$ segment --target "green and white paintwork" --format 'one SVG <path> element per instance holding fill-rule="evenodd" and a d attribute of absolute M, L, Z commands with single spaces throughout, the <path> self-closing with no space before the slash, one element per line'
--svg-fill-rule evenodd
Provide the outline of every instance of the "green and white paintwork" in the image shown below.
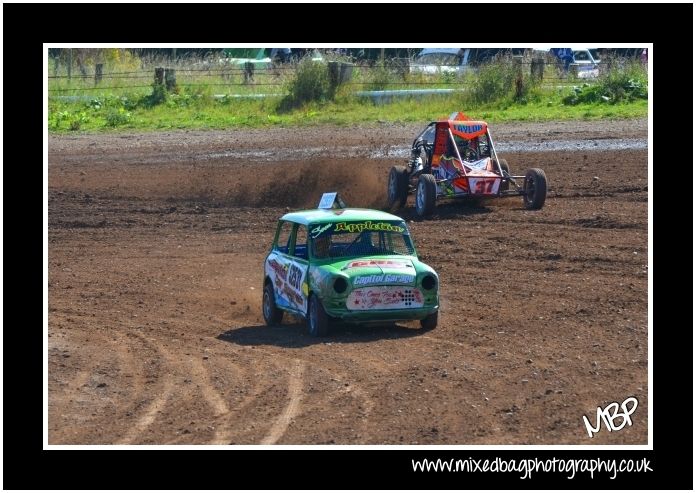
<path fill-rule="evenodd" d="M 264 285 L 272 283 L 277 308 L 306 318 L 309 298 L 313 292 L 319 298 L 325 311 L 329 316 L 353 322 L 421 320 L 439 310 L 439 280 L 435 270 L 419 260 L 410 238 L 408 228 L 403 219 L 388 213 L 366 209 L 315 209 L 286 214 L 279 221 L 273 244 L 265 262 Z M 332 233 L 338 236 L 342 230 L 352 233 L 388 231 L 409 245 L 410 254 L 347 254 L 332 258 L 316 258 L 312 247 L 317 238 Z M 281 228 L 293 227 L 287 245 L 278 245 Z M 298 236 L 302 242 L 306 237 L 306 244 L 295 244 Z M 422 285 L 425 277 L 429 290 Z M 381 238 L 390 236 L 377 234 Z"/>

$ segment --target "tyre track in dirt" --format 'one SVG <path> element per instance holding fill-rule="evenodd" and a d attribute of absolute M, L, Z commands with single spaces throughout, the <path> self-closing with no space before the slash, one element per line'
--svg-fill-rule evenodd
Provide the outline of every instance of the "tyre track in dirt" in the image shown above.
<path fill-rule="evenodd" d="M 91 344 L 87 353 L 95 355 L 79 372 L 68 385 L 76 390 L 79 395 L 75 402 L 68 402 L 55 393 L 52 412 L 60 416 L 65 414 L 72 415 L 79 411 L 80 402 L 92 402 L 91 407 L 97 407 L 99 411 L 91 413 L 91 418 L 82 415 L 83 426 L 69 439 L 76 443 L 82 443 L 83 437 L 90 437 L 89 442 L 106 443 L 95 431 L 100 427 L 95 422 L 97 416 L 106 414 L 112 416 L 122 416 L 133 409 L 134 405 L 142 395 L 144 390 L 143 379 L 140 374 L 142 370 L 130 353 L 131 348 L 130 344 L 124 344 L 125 336 L 115 329 L 107 335 L 94 331 L 85 340 Z M 119 389 L 117 398 L 104 393 L 114 386 L 113 381 L 120 378 L 125 379 L 130 383 L 123 390 Z M 56 404 L 55 398 L 59 399 Z"/>
<path fill-rule="evenodd" d="M 120 439 L 115 444 L 135 444 L 138 440 L 156 420 L 158 414 L 162 412 L 173 391 L 174 385 L 173 380 L 166 378 L 167 372 L 161 371 L 162 388 L 155 393 L 150 403 L 144 407 L 143 411 L 139 412 L 139 416 L 136 421 Z M 171 362 L 164 351 L 157 347 L 157 341 L 149 339 L 142 335 L 131 331 L 128 336 L 139 340 L 146 347 L 158 356 L 158 359 L 166 364 L 171 365 Z"/>
<path fill-rule="evenodd" d="M 297 357 L 293 354 L 285 354 L 255 347 L 250 350 L 235 348 L 232 353 L 240 359 L 245 358 L 257 368 L 264 368 L 263 362 L 288 374 L 288 379 L 283 388 L 285 392 L 283 400 L 289 402 L 278 415 L 265 419 L 265 426 L 270 429 L 263 437 L 252 442 L 266 444 L 275 443 L 287 431 L 291 421 L 297 426 L 304 426 L 307 419 L 312 420 L 317 411 L 337 400 L 342 400 L 341 408 L 345 414 L 351 413 L 362 418 L 359 427 L 363 434 L 369 427 L 369 418 L 375 406 L 375 402 L 367 391 L 356 380 L 363 378 L 363 374 L 372 371 L 361 368 L 345 371 L 336 371 L 335 366 L 347 368 L 354 363 L 350 361 L 342 361 L 337 364 L 326 365 L 310 356 Z M 262 393 L 273 385 L 266 385 L 255 389 L 255 393 L 239 406 L 232 410 L 230 417 L 238 418 L 258 408 L 268 406 Z M 299 402 L 303 403 L 300 409 Z"/>
<path fill-rule="evenodd" d="M 304 365 L 300 360 L 294 359 L 293 366 L 289 369 L 288 384 L 288 402 L 287 406 L 283 412 L 277 419 L 269 431 L 267 436 L 261 440 L 261 445 L 268 445 L 275 444 L 285 432 L 290 424 L 292 419 L 298 414 L 302 397 Z"/>
<path fill-rule="evenodd" d="M 53 375 L 60 374 L 61 378 L 57 381 L 49 380 L 49 395 L 48 410 L 50 423 L 76 422 L 81 415 L 74 402 L 83 395 L 85 386 L 92 376 L 95 366 L 101 364 L 102 358 L 94 358 L 76 371 L 76 375 L 68 375 L 67 372 L 61 372 L 57 367 L 52 371 Z M 68 443 L 84 443 L 85 433 L 84 427 L 72 427 L 70 437 L 64 435 L 65 426 L 49 427 L 49 441 L 64 441 Z M 60 357 L 71 352 L 76 352 L 63 340 L 60 345 L 49 344 L 49 367 L 52 366 L 51 357 L 53 352 L 61 351 Z M 56 363 L 62 365 L 65 363 Z"/>

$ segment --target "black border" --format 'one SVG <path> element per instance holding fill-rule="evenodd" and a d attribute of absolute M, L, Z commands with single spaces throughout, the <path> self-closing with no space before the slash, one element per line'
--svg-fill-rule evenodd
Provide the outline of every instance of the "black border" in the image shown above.
<path fill-rule="evenodd" d="M 666 280 L 657 242 L 661 232 L 673 239 L 681 233 L 655 221 L 662 202 L 655 200 L 653 274 L 654 288 L 654 323 L 653 426 L 655 451 L 587 451 L 321 450 L 106 450 L 42 451 L 43 406 L 38 382 L 43 380 L 43 310 L 28 308 L 43 294 L 42 264 L 37 261 L 43 240 L 43 225 L 36 227 L 43 213 L 42 194 L 35 185 L 41 181 L 43 153 L 31 143 L 43 135 L 42 63 L 42 42 L 192 43 L 197 42 L 318 42 L 409 43 L 441 41 L 443 45 L 463 42 L 552 42 L 559 39 L 596 39 L 606 44 L 633 41 L 654 43 L 654 76 L 663 81 L 656 86 L 652 80 L 655 108 L 654 122 L 670 122 L 654 125 L 654 141 L 692 142 L 690 126 L 682 124 L 685 93 L 692 93 L 692 4 L 381 4 L 3 4 L 4 22 L 4 203 L 6 234 L 4 257 L 11 281 L 5 284 L 3 450 L 4 487 L 11 489 L 481 489 L 517 488 L 692 489 L 692 403 L 688 391 L 677 395 L 670 394 L 667 387 L 677 381 L 681 389 L 692 389 L 692 332 L 687 325 L 666 322 L 679 313 L 679 300 L 670 297 L 671 318 L 660 300 L 660 281 Z M 606 478 L 567 480 L 563 475 L 537 474 L 530 480 L 519 480 L 516 474 L 413 473 L 410 459 L 485 457 L 517 458 L 649 458 L 653 473 Z M 691 208 L 674 206 L 680 197 L 670 197 L 669 203 L 683 221 Z M 681 158 L 690 171 L 694 159 Z M 689 437 L 678 448 L 673 444 L 682 437 Z M 28 323 L 30 313 L 39 320 Z M 658 31 L 663 22 L 668 30 Z"/>

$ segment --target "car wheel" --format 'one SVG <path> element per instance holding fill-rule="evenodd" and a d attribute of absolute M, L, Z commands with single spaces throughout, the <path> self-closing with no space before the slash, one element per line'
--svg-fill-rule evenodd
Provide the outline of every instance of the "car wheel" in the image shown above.
<path fill-rule="evenodd" d="M 275 301 L 275 299 L 273 286 L 269 281 L 264 288 L 262 309 L 264 320 L 268 326 L 272 326 L 280 324 L 283 316 L 283 311 L 277 308 Z"/>
<path fill-rule="evenodd" d="M 307 322 L 309 334 L 314 337 L 325 336 L 328 332 L 328 317 L 320 301 L 316 295 L 312 293 L 309 300 Z"/>
<path fill-rule="evenodd" d="M 439 311 L 429 315 L 420 321 L 421 326 L 424 331 L 428 331 L 432 330 L 436 328 L 438 323 L 438 317 Z"/>
<path fill-rule="evenodd" d="M 432 214 L 435 206 L 436 194 L 437 188 L 434 176 L 430 174 L 422 174 L 419 178 L 416 194 L 416 211 L 418 216 L 423 217 Z"/>
<path fill-rule="evenodd" d="M 390 171 L 388 183 L 388 203 L 391 208 L 397 201 L 399 207 L 403 207 L 406 203 L 408 192 L 408 169 L 403 166 L 393 166 Z"/>
<path fill-rule="evenodd" d="M 510 169 L 508 164 L 506 160 L 504 159 L 499 159 L 498 161 L 501 169 L 504 173 L 510 174 Z M 501 184 L 499 188 L 499 191 L 503 192 L 508 190 L 509 188 L 509 181 L 504 180 L 506 181 L 501 181 Z"/>
<path fill-rule="evenodd" d="M 524 184 L 524 204 L 527 209 L 534 210 L 541 209 L 544 205 L 547 193 L 547 179 L 543 170 L 536 168 L 534 168 L 527 171 Z"/>

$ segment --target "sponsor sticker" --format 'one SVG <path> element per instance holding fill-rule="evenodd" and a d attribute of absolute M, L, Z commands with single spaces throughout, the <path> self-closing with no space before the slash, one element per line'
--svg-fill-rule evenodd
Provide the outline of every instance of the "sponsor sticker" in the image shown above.
<path fill-rule="evenodd" d="M 311 238 L 316 238 L 326 231 L 328 229 L 334 224 L 330 223 L 329 223 L 327 224 L 317 226 L 310 231 L 310 234 Z"/>
<path fill-rule="evenodd" d="M 417 289 L 393 286 L 376 286 L 378 287 L 355 289 L 349 296 L 346 301 L 346 307 L 350 310 L 357 311 L 379 309 L 408 309 L 419 308 L 423 306 L 424 302 L 421 292 Z"/>
<path fill-rule="evenodd" d="M 355 223 L 341 222 L 335 224 L 334 232 L 361 232 L 366 230 L 369 231 L 388 231 L 400 233 L 404 233 L 405 228 L 400 226 L 384 222 L 380 222 L 364 221 L 365 222 Z"/>
<path fill-rule="evenodd" d="M 413 268 L 411 263 L 405 261 L 399 260 L 377 259 L 370 260 L 362 260 L 349 262 L 342 270 L 354 268 L 378 267 L 399 268 L 401 269 L 406 268 Z"/>
<path fill-rule="evenodd" d="M 356 286 L 360 286 L 376 284 L 412 284 L 416 276 L 405 274 L 382 274 L 380 275 L 376 275 L 360 276 L 356 277 L 353 283 Z"/>
<path fill-rule="evenodd" d="M 469 134 L 481 131 L 483 128 L 483 126 L 479 124 L 473 125 L 468 125 L 456 124 L 458 125 L 454 125 L 454 129 L 459 132 L 465 133 Z"/>
<path fill-rule="evenodd" d="M 278 278 L 285 280 L 287 279 L 288 265 L 283 264 L 279 263 L 276 259 L 272 259 L 268 262 L 270 267 Z"/>

